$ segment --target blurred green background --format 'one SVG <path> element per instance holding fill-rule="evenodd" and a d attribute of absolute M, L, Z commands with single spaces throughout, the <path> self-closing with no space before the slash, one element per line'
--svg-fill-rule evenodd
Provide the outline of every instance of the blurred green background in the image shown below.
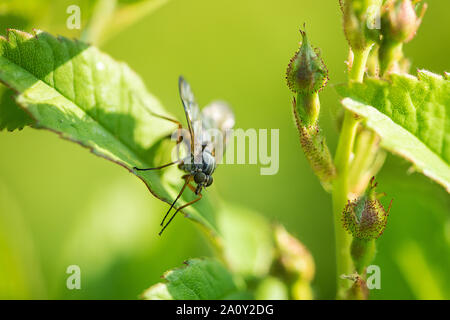
<path fill-rule="evenodd" d="M 297 49 L 300 38 L 298 28 L 305 22 L 312 43 L 320 48 L 330 73 L 330 84 L 322 95 L 321 122 L 331 147 L 335 149 L 337 132 L 334 117 L 339 105 L 333 85 L 345 80 L 347 47 L 341 28 L 341 16 L 337 0 L 314 1 L 302 0 L 259 1 L 173 0 L 157 2 L 162 6 L 128 28 L 112 35 L 100 48 L 116 59 L 127 62 L 144 80 L 150 92 L 157 96 L 170 112 L 183 120 L 183 112 L 177 92 L 177 76 L 183 74 L 193 86 L 201 106 L 217 98 L 226 100 L 233 106 L 239 128 L 280 129 L 280 168 L 277 175 L 261 177 L 259 165 L 221 165 L 215 175 L 215 190 L 228 200 L 255 209 L 272 220 L 281 222 L 310 249 L 315 259 L 317 272 L 313 286 L 317 298 L 332 299 L 335 291 L 334 244 L 330 195 L 324 192 L 302 153 L 291 113 L 291 95 L 284 82 L 284 72 L 290 58 Z M 53 133 L 27 128 L 21 131 L 0 133 L 0 298 L 135 299 L 144 289 L 157 282 L 166 270 L 181 265 L 186 258 L 212 255 L 211 249 L 195 225 L 179 216 L 162 237 L 158 237 L 159 221 L 167 206 L 154 198 L 137 178 L 118 166 L 95 156 L 79 146 L 61 139 Z M 378 243 L 379 252 L 374 263 L 381 267 L 381 289 L 370 292 L 373 299 L 450 298 L 450 198 L 444 190 L 421 175 L 408 172 L 408 162 L 389 155 L 386 165 L 378 176 L 379 186 L 394 202 L 386 231 Z M 68 4 L 80 5 L 83 27 L 92 13 L 91 1 L 60 0 L 49 1 L 7 0 L 0 3 L 0 29 L 3 35 L 8 27 L 30 31 L 35 28 L 71 37 L 80 37 L 80 30 L 68 30 L 65 26 Z M 416 38 L 405 49 L 415 68 L 426 68 L 439 74 L 447 69 L 450 50 L 450 23 L 447 18 L 450 1 L 428 0 L 429 10 Z M 66 267 L 72 264 L 80 265 L 82 274 L 82 290 L 66 290 Z"/>

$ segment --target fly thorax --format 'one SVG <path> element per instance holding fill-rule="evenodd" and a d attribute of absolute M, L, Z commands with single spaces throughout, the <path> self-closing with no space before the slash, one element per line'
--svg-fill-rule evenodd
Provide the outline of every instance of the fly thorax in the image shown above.
<path fill-rule="evenodd" d="M 182 161 L 180 166 L 178 167 L 182 170 L 188 173 L 190 173 L 196 171 L 195 165 L 193 161 L 191 156 L 186 156 Z"/>

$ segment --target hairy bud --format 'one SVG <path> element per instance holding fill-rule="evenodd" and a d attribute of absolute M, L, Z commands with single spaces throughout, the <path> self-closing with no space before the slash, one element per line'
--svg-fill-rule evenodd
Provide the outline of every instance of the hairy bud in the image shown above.
<path fill-rule="evenodd" d="M 312 168 L 326 190 L 329 191 L 331 187 L 330 181 L 334 178 L 336 171 L 328 148 L 326 144 L 325 139 L 319 128 L 318 122 L 320 111 L 320 106 L 319 91 L 324 88 L 328 80 L 328 71 L 317 50 L 313 49 L 309 43 L 306 33 L 300 29 L 303 39 L 300 48 L 291 60 L 288 66 L 286 77 L 288 86 L 293 92 L 297 93 L 297 97 L 293 99 L 293 105 L 294 117 L 300 136 L 300 141 L 305 154 Z"/>
<path fill-rule="evenodd" d="M 359 51 L 363 50 L 375 42 L 379 40 L 379 28 L 376 27 L 377 23 L 375 23 L 379 17 L 379 12 L 382 4 L 382 0 L 339 0 L 343 16 L 343 26 L 345 35 L 350 46 L 353 50 Z"/>
<path fill-rule="evenodd" d="M 392 202 L 386 211 L 378 198 L 384 194 L 378 194 L 374 191 L 377 185 L 374 181 L 374 176 L 371 180 L 370 185 L 367 192 L 359 198 L 353 201 L 349 200 L 343 212 L 342 221 L 345 229 L 354 236 L 352 237 L 362 240 L 372 240 L 376 239 L 384 232 Z"/>
<path fill-rule="evenodd" d="M 411 41 L 414 37 L 421 23 L 427 8 L 427 4 L 423 4 L 419 15 L 417 14 L 418 6 L 412 4 L 419 1 L 405 0 L 389 0 L 383 8 L 382 13 L 382 34 L 389 40 L 404 43 Z"/>
<path fill-rule="evenodd" d="M 320 90 L 324 88 L 328 80 L 328 71 L 324 63 L 320 57 L 318 50 L 311 47 L 305 31 L 300 30 L 303 39 L 302 40 L 300 48 L 296 53 L 292 59 L 291 59 L 287 69 L 286 76 L 288 86 L 294 93 L 310 94 L 319 92 Z"/>

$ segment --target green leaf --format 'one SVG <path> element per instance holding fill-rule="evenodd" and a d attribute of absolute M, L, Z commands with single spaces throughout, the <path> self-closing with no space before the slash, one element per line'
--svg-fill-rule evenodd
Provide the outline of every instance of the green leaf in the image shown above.
<path fill-rule="evenodd" d="M 445 291 L 444 287 L 436 277 L 437 273 L 433 269 L 434 266 L 427 261 L 426 256 L 419 244 L 411 241 L 404 243 L 394 256 L 395 259 L 404 276 L 415 295 L 420 300 L 445 300 Z M 414 260 L 414 264 L 410 262 Z"/>
<path fill-rule="evenodd" d="M 162 299 L 166 300 L 170 299 L 181 300 L 217 300 L 228 299 L 230 296 L 234 298 L 238 296 L 239 290 L 230 272 L 219 262 L 213 259 L 192 259 L 185 262 L 186 266 L 166 272 L 163 277 L 167 281 L 164 283 L 159 283 L 149 288 L 142 294 L 142 298 L 150 300 L 155 300 Z"/>
<path fill-rule="evenodd" d="M 226 205 L 222 205 L 217 216 L 217 223 L 223 240 L 222 247 L 223 257 L 229 267 L 233 272 L 246 277 L 251 277 L 253 276 L 262 277 L 266 276 L 269 271 L 274 255 L 274 250 L 273 231 L 270 224 L 267 219 L 251 210 L 244 207 L 227 203 Z"/>
<path fill-rule="evenodd" d="M 12 90 L 0 85 L 0 131 L 6 129 L 9 131 L 13 131 L 17 129 L 21 130 L 26 126 L 31 125 L 33 122 L 32 118 L 22 109 L 14 102 L 14 98 L 15 92 Z"/>
<path fill-rule="evenodd" d="M 132 167 L 152 167 L 162 164 L 155 160 L 164 138 L 171 134 L 176 127 L 173 123 L 155 116 L 155 114 L 168 116 L 156 98 L 148 93 L 142 81 L 126 64 L 117 62 L 94 47 L 62 37 L 56 38 L 47 33 L 39 31 L 34 35 L 15 30 L 8 30 L 8 39 L 0 37 L 0 81 L 17 92 L 16 101 L 35 121 L 34 127 L 46 129 L 57 133 L 62 137 L 88 148 L 95 154 L 121 165 L 141 178 L 155 196 L 170 204 L 180 188 L 181 180 L 181 172 L 175 168 L 172 175 L 155 171 L 133 172 Z M 192 219 L 204 225 L 213 233 L 217 233 L 214 216 L 214 207 L 205 198 L 196 206 L 189 207 L 185 212 Z M 185 192 L 183 199 L 192 200 L 191 192 Z"/>
<path fill-rule="evenodd" d="M 418 71 L 418 77 L 402 74 L 392 74 L 389 81 L 374 79 L 368 79 L 361 84 L 353 83 L 346 87 L 339 87 L 338 92 L 345 98 L 342 102 L 345 107 L 363 118 L 367 127 L 375 131 L 381 138 L 381 146 L 393 153 L 402 156 L 414 164 L 416 170 L 422 173 L 444 186 L 449 193 L 450 191 L 450 81 L 440 76 L 427 71 Z"/>
<path fill-rule="evenodd" d="M 374 290 L 370 291 L 370 297 L 376 299 L 415 299 L 450 298 L 450 273 L 448 272 L 450 264 L 450 217 L 449 212 L 450 198 L 445 190 L 438 185 L 430 182 L 420 175 L 405 175 L 401 173 L 408 169 L 405 162 L 390 161 L 383 171 L 376 178 L 386 194 L 394 197 L 394 213 L 390 216 L 386 230 L 377 241 L 377 254 L 373 263 L 381 267 L 383 279 L 391 279 L 387 282 L 382 283 L 382 290 Z M 388 204 L 388 197 L 384 203 Z"/>

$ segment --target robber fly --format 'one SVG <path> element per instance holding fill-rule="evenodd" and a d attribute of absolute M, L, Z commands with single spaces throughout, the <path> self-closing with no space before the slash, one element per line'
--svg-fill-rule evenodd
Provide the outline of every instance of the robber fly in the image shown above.
<path fill-rule="evenodd" d="M 189 84 L 181 75 L 179 78 L 179 91 L 186 117 L 188 130 L 183 130 L 182 124 L 178 121 L 164 116 L 158 116 L 164 119 L 178 124 L 177 139 L 177 146 L 183 141 L 189 151 L 187 156 L 162 166 L 151 168 L 133 168 L 136 170 L 142 171 L 162 169 L 175 164 L 186 173 L 182 178 L 185 182 L 178 195 L 173 202 L 161 222 L 162 229 L 159 234 L 160 236 L 179 211 L 196 202 L 202 198 L 202 189 L 208 187 L 213 183 L 213 179 L 212 175 L 223 155 L 228 139 L 230 131 L 233 127 L 235 122 L 233 113 L 227 104 L 220 101 L 216 101 L 207 106 L 200 112 L 193 93 Z M 164 223 L 170 212 L 185 190 L 187 186 L 197 197 L 193 200 L 177 208 L 175 212 L 165 225 Z M 196 185 L 192 185 L 194 181 Z"/>

